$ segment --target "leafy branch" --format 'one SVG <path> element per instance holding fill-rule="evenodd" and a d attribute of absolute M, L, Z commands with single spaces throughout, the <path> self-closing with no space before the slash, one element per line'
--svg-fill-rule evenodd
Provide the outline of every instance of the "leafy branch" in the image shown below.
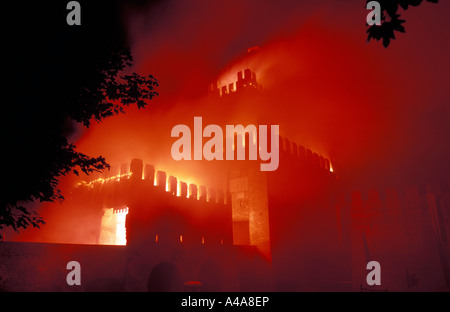
<path fill-rule="evenodd" d="M 395 39 L 395 32 L 405 33 L 405 29 L 403 25 L 401 25 L 407 21 L 400 19 L 401 15 L 398 13 L 399 7 L 405 11 L 411 6 L 417 6 L 421 4 L 423 0 L 379 0 L 382 12 L 381 13 L 381 25 L 373 25 L 369 26 L 366 32 L 368 35 L 368 41 L 374 39 L 378 41 L 382 39 L 384 48 L 388 47 L 391 41 L 391 39 Z M 429 2 L 438 3 L 438 0 L 426 0 Z M 366 4 L 371 1 L 372 0 L 366 0 Z"/>

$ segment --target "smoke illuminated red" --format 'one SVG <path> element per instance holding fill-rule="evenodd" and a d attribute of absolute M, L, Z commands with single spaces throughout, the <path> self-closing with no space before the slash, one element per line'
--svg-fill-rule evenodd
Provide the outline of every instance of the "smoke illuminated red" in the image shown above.
<path fill-rule="evenodd" d="M 162 187 L 171 195 L 170 177 L 176 178 L 175 199 L 155 196 L 172 210 L 182 195 L 182 181 L 189 190 L 182 199 L 188 199 L 190 185 L 195 185 L 198 191 L 194 199 L 200 202 L 202 185 L 207 189 L 205 203 L 220 204 L 208 189 L 225 193 L 224 203 L 232 205 L 233 243 L 239 246 L 253 246 L 280 271 L 282 290 L 298 289 L 288 283 L 294 259 L 303 259 L 298 275 L 318 290 L 325 277 L 311 276 L 330 254 L 340 261 L 360 265 L 365 245 L 372 247 L 380 240 L 395 256 L 396 242 L 389 242 L 389 238 L 398 234 L 396 229 L 380 229 L 370 223 L 401 211 L 399 202 L 419 202 L 422 194 L 413 190 L 403 197 L 390 189 L 426 184 L 433 180 L 448 182 L 448 132 L 448 81 L 450 40 L 427 35 L 438 30 L 438 23 L 449 24 L 440 7 L 425 6 L 418 12 L 411 12 L 408 33 L 388 49 L 366 42 L 362 26 L 364 13 L 339 1 L 333 4 L 280 5 L 264 3 L 255 7 L 246 0 L 234 7 L 208 1 L 199 9 L 183 3 L 169 1 L 165 7 L 156 6 L 139 11 L 129 9 L 124 16 L 134 56 L 134 65 L 129 71 L 154 75 L 160 82 L 159 97 L 152 100 L 147 109 L 127 108 L 125 114 L 111 117 L 88 128 L 80 127 L 72 138 L 79 151 L 88 155 L 103 155 L 112 166 L 111 171 L 91 176 L 69 176 L 61 178 L 60 185 L 65 202 L 39 204 L 38 211 L 48 223 L 40 229 L 29 229 L 18 235 L 11 232 L 11 240 L 84 244 L 123 245 L 127 243 L 125 220 L 131 216 L 133 207 L 152 207 L 147 192 L 140 189 L 125 192 L 133 203 L 115 207 L 105 205 L 102 212 L 87 206 L 78 192 L 135 179 L 130 166 L 131 160 L 142 159 L 144 171 L 138 183 L 151 180 L 156 190 L 158 183 L 158 171 L 166 174 Z M 171 156 L 171 128 L 178 124 L 192 125 L 195 116 L 202 116 L 204 124 L 280 125 L 280 136 L 289 140 L 285 145 L 279 171 L 265 175 L 253 171 L 258 162 L 235 163 L 212 161 L 175 161 Z M 210 90 L 231 85 L 236 92 L 239 71 L 252 69 L 261 88 L 255 94 L 244 94 L 231 100 L 221 90 L 216 97 Z M 192 234 L 202 246 L 214 241 L 227 245 L 227 239 L 207 227 L 198 233 L 177 219 L 182 226 L 174 239 L 186 245 Z M 191 225 L 203 223 L 202 214 L 210 213 L 204 205 L 189 215 Z M 140 212 L 143 220 L 168 217 L 149 208 Z M 340 248 L 349 248 L 345 241 L 360 247 L 358 256 L 341 254 Z M 149 237 L 153 243 L 162 244 L 166 233 L 159 228 Z M 297 163 L 303 156 L 317 165 L 315 170 Z M 145 164 L 154 166 L 153 177 L 146 176 Z M 121 200 L 102 195 L 113 203 Z M 332 235 L 336 245 L 328 243 Z M 422 24 L 428 24 L 430 29 L 422 29 Z M 401 236 L 405 243 L 411 238 Z M 300 145 L 307 149 L 300 153 Z"/>

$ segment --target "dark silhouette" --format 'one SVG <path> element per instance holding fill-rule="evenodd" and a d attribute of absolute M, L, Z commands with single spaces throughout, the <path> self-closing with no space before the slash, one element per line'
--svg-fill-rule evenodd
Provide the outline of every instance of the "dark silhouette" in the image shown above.
<path fill-rule="evenodd" d="M 24 203 L 36 200 L 43 201 L 64 200 L 57 186 L 59 177 L 72 173 L 77 174 L 83 172 L 87 174 L 109 168 L 104 157 L 85 155 L 76 151 L 76 146 L 66 138 L 74 132 L 76 122 L 88 127 L 93 121 L 99 122 L 108 117 L 124 112 L 125 107 L 135 103 L 141 109 L 156 95 L 157 80 L 151 75 L 144 77 L 134 73 L 121 76 L 121 72 L 132 64 L 132 57 L 123 30 L 120 13 L 122 1 L 81 1 L 81 26 L 70 26 L 65 22 L 68 12 L 65 1 L 48 1 L 24 5 L 9 3 L 5 9 L 12 18 L 7 24 L 12 29 L 4 39 L 8 44 L 10 72 L 9 80 L 12 84 L 8 89 L 10 103 L 4 108 L 4 119 L 2 132 L 5 136 L 2 150 L 5 157 L 3 174 L 9 181 L 4 184 L 0 207 L 0 231 L 7 227 L 17 230 L 31 225 L 37 227 L 45 221 Z"/>
<path fill-rule="evenodd" d="M 402 24 L 406 22 L 405 20 L 399 19 L 401 15 L 397 13 L 400 6 L 403 10 L 407 10 L 411 6 L 417 6 L 422 3 L 423 0 L 377 0 L 380 4 L 382 12 L 381 23 L 379 26 L 375 25 L 369 26 L 366 32 L 368 33 L 368 41 L 375 38 L 378 42 L 381 38 L 383 41 L 383 46 L 388 47 L 391 40 L 396 38 L 394 32 L 398 32 L 405 33 L 405 29 Z M 438 3 L 438 0 L 427 0 L 429 2 Z M 372 0 L 366 0 L 366 4 L 371 1 Z"/>
<path fill-rule="evenodd" d="M 181 273 L 179 269 L 175 264 L 168 262 L 162 262 L 155 267 L 151 272 L 150 276 L 148 280 L 148 292 L 161 292 L 182 291 L 183 283 L 183 278 Z"/>

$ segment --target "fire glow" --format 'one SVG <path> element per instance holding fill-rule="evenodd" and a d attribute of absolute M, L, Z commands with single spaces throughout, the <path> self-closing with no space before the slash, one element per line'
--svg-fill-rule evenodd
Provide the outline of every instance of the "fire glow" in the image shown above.
<path fill-rule="evenodd" d="M 128 173 L 122 174 L 114 176 L 107 178 L 99 178 L 88 183 L 83 181 L 78 183 L 77 186 L 80 186 L 84 184 L 91 187 L 96 183 L 103 183 L 111 181 L 119 181 L 124 178 L 128 179 L 132 175 L 132 171 Z"/>
<path fill-rule="evenodd" d="M 128 207 L 122 209 L 106 208 L 104 210 L 104 214 L 101 223 L 100 244 L 105 245 L 117 245 L 124 246 L 127 244 L 126 231 L 126 217 L 128 213 Z"/>

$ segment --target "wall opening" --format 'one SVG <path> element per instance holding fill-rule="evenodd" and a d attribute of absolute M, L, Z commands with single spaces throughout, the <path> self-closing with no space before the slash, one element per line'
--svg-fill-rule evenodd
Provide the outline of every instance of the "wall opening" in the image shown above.
<path fill-rule="evenodd" d="M 179 268 L 174 264 L 170 262 L 163 262 L 154 267 L 148 279 L 148 292 L 179 292 L 183 291 L 184 284 L 182 274 Z"/>
<path fill-rule="evenodd" d="M 250 245 L 250 237 L 249 224 L 249 220 L 242 220 L 238 221 L 233 221 L 233 244 L 236 245 Z"/>

